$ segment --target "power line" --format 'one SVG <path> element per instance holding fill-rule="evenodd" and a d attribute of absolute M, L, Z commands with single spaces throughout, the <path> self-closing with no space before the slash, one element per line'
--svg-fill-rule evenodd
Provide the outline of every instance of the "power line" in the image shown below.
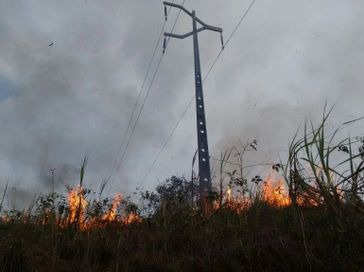
<path fill-rule="evenodd" d="M 109 178 L 110 180 L 115 171 L 116 166 L 116 174 L 120 169 L 121 165 L 124 159 L 132 138 L 134 134 L 137 124 L 139 120 L 148 97 L 163 59 L 164 53 L 160 57 L 151 81 L 145 95 L 138 114 L 133 126 L 130 134 L 126 142 L 126 144 L 120 159 L 117 163 L 114 164 L 112 173 Z M 134 116 L 138 103 L 141 97 L 142 90 L 143 90 L 153 61 L 159 44 L 165 28 L 167 21 L 166 19 L 159 35 L 157 43 L 154 49 L 153 54 L 148 65 L 147 71 L 141 88 L 139 92 L 138 97 L 133 109 L 131 116 L 130 116 L 126 133 L 124 135 L 123 140 L 118 152 L 118 157 L 121 151 L 121 150 L 124 145 L 127 134 L 131 126 L 132 120 Z M 180 15 L 180 11 L 176 18 L 171 31 L 172 33 L 174 30 Z M 183 0 L 182 5 L 184 4 L 186 0 Z M 169 8 L 168 15 L 169 15 L 171 8 Z M 109 188 L 111 188 L 111 184 L 110 186 Z M 173 0 L 172 3 L 175 1 Z"/>
<path fill-rule="evenodd" d="M 135 103 L 131 114 L 129 118 L 127 128 L 123 136 L 122 141 L 118 150 L 112 169 L 109 179 L 111 178 L 114 173 L 115 169 L 117 165 L 117 158 L 120 154 L 125 143 L 126 137 L 128 133 L 131 126 L 132 121 L 141 97 L 142 92 L 146 83 L 151 67 L 160 42 L 162 36 L 166 25 L 166 21 L 165 21 L 162 27 L 162 29 L 160 33 L 155 47 L 147 67 L 147 70 L 145 74 L 143 82 L 140 89 Z"/>
<path fill-rule="evenodd" d="M 182 120 L 184 116 L 187 112 L 189 108 L 193 101 L 194 101 L 195 97 L 193 97 L 189 102 L 183 113 L 178 120 L 172 130 L 172 131 L 157 154 L 150 167 L 145 175 L 142 180 L 142 184 L 143 183 L 151 171 L 158 160 L 160 156 L 163 152 L 165 148 L 169 142 L 177 128 Z"/>
<path fill-rule="evenodd" d="M 166 147 L 171 139 L 180 123 L 190 107 L 192 103 L 195 99 L 194 95 L 191 100 L 188 103 L 186 107 L 181 115 L 177 121 L 171 132 L 162 146 L 142 180 L 141 183 L 144 183 L 145 180 L 150 173 L 153 168 Z M 207 73 L 205 75 L 203 79 L 203 83 L 207 79 L 218 60 L 222 54 L 223 51 L 229 43 L 238 29 L 241 24 L 244 20 L 250 11 L 256 1 L 257 0 L 253 0 L 245 11 L 230 35 L 229 36 L 224 46 L 219 52 L 213 62 Z"/>
<path fill-rule="evenodd" d="M 121 164 L 125 156 L 130 143 L 135 131 L 136 127 L 141 115 L 146 102 L 149 95 L 155 79 L 161 65 L 164 54 L 162 54 L 158 62 L 155 72 L 153 76 L 150 84 L 148 88 L 145 96 L 142 103 L 137 117 L 126 145 L 119 163 L 119 165 L 117 169 L 117 173 L 119 171 Z M 173 26 L 171 32 L 173 32 L 180 15 L 180 12 L 179 12 L 176 18 Z M 186 1 L 187 0 L 184 0 L 183 3 Z"/>
<path fill-rule="evenodd" d="M 177 16 L 173 25 L 171 29 L 171 32 L 172 34 L 176 26 L 178 20 L 182 11 L 183 10 L 179 10 Z M 187 0 L 185 0 L 183 0 L 181 4 L 183 7 L 186 1 Z M 166 45 L 167 46 L 170 40 L 170 37 L 168 37 Z M 172 3 L 173 5 L 174 0 Z M 171 10 L 171 7 L 170 8 Z"/>
<path fill-rule="evenodd" d="M 257 163 L 255 164 L 245 165 L 242 167 L 243 169 L 255 167 L 260 166 L 270 166 L 274 164 L 275 163 Z M 224 162 L 230 165 L 238 166 L 242 166 L 241 164 L 229 161 L 224 161 L 226 160 L 219 159 L 213 156 L 210 156 L 210 158 L 216 161 L 223 162 Z"/>
<path fill-rule="evenodd" d="M 117 169 L 116 172 L 118 172 L 121 166 L 123 160 L 125 156 L 129 146 L 139 120 L 146 102 L 148 97 L 150 93 L 150 91 L 155 79 L 158 72 L 163 59 L 163 55 L 161 55 L 161 56 L 159 59 L 155 72 L 154 72 L 152 80 L 148 88 L 145 96 L 141 105 L 141 107 L 138 114 L 131 131 L 131 133 L 126 143 L 126 145 L 124 149 Z"/>
<path fill-rule="evenodd" d="M 136 100 L 131 114 L 129 118 L 127 128 L 122 138 L 122 140 L 117 153 L 114 160 L 112 169 L 110 174 L 107 180 L 110 180 L 112 177 L 118 164 L 118 158 L 121 152 L 123 147 L 132 123 L 133 118 L 137 108 L 140 99 L 149 75 L 152 65 L 154 59 L 160 42 L 164 32 L 166 25 L 167 21 L 165 20 L 163 24 L 155 46 L 151 57 L 149 61 L 145 75 L 141 86 L 139 90 L 138 95 Z M 169 9 L 168 14 L 169 14 L 171 9 Z M 175 0 L 173 0 L 174 3 Z"/>
<path fill-rule="evenodd" d="M 224 46 L 224 48 L 228 45 L 234 35 L 250 11 L 256 1 L 257 0 L 253 0 L 248 7 L 233 30 L 229 36 Z M 220 57 L 223 51 L 223 49 L 221 49 L 216 57 L 213 62 L 210 68 L 206 74 L 204 78 L 205 81 L 214 67 L 217 61 Z"/>

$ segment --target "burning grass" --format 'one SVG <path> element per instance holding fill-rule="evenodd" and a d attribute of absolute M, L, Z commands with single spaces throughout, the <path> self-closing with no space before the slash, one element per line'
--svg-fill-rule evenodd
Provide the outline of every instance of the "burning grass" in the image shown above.
<path fill-rule="evenodd" d="M 235 148 L 224 153 L 221 157 L 220 172 L 214 193 L 203 200 L 198 199 L 197 180 L 193 173 L 191 179 L 172 177 L 152 191 L 141 191 L 138 206 L 119 193 L 110 199 L 95 198 L 84 186 L 83 178 L 87 160 L 86 157 L 81 168 L 79 185 L 69 189 L 66 197 L 56 194 L 40 195 L 35 204 L 25 211 L 3 210 L 0 221 L 0 271 L 205 271 L 361 271 L 364 266 L 364 205 L 363 201 L 364 175 L 364 139 L 347 138 L 336 142 L 334 135 L 325 135 L 326 115 L 321 125 L 310 131 L 306 128 L 302 139 L 294 139 L 290 146 L 287 162 L 274 163 L 266 177 L 254 176 L 249 182 L 244 166 L 244 158 L 248 151 L 257 149 L 257 141 L 249 142 L 240 149 Z M 207 210 L 199 208 L 202 201 L 212 204 Z M 231 158 L 236 159 L 232 167 L 228 168 Z"/>
<path fill-rule="evenodd" d="M 103 200 L 104 208 L 98 200 L 93 203 L 89 202 L 86 198 L 86 191 L 81 187 L 77 186 L 68 191 L 67 206 L 68 214 L 56 214 L 57 221 L 61 222 L 60 227 L 66 228 L 70 226 L 74 226 L 84 231 L 94 228 L 99 228 L 109 224 L 125 224 L 140 223 L 143 219 L 138 215 L 136 210 L 132 210 L 126 211 L 128 203 L 124 199 L 123 195 L 121 193 L 117 193 L 111 201 L 112 202 L 107 204 L 108 200 Z M 97 213 L 88 212 L 88 209 L 98 209 Z M 92 203 L 95 207 L 91 207 Z"/>

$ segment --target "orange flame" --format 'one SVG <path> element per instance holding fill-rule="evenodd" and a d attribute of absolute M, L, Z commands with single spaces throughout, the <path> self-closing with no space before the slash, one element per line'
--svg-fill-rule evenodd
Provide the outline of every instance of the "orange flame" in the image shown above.
<path fill-rule="evenodd" d="M 249 208 L 251 203 L 252 203 L 251 199 L 248 198 L 244 196 L 234 196 L 232 190 L 233 189 L 229 186 L 227 190 L 226 189 L 225 198 L 226 206 L 232 210 L 239 214 L 243 212 Z"/>
<path fill-rule="evenodd" d="M 290 205 L 290 200 L 287 188 L 286 187 L 285 182 L 283 177 L 278 177 L 276 173 L 271 172 L 268 176 L 264 181 L 264 184 L 262 190 L 263 196 L 263 200 L 270 204 L 270 205 L 278 207 L 285 207 Z"/>
<path fill-rule="evenodd" d="M 78 186 L 77 186 L 71 190 L 68 194 L 69 217 L 69 222 L 70 224 L 74 223 L 78 223 L 81 228 L 82 229 L 86 227 L 84 221 L 85 214 L 85 210 L 88 204 L 86 199 L 84 198 L 83 189 L 82 187 Z"/>
<path fill-rule="evenodd" d="M 137 213 L 133 212 L 126 215 L 122 218 L 118 217 L 119 216 L 117 211 L 124 199 L 123 195 L 121 193 L 117 193 L 113 199 L 111 206 L 107 212 L 101 216 L 101 220 L 96 218 L 86 218 L 86 209 L 88 205 L 88 201 L 85 199 L 84 192 L 82 187 L 77 186 L 71 190 L 68 194 L 68 200 L 69 212 L 68 223 L 61 223 L 60 226 L 65 227 L 70 224 L 77 224 L 81 230 L 87 230 L 93 228 L 102 227 L 105 223 L 112 222 L 122 223 L 127 225 L 133 223 L 139 223 L 143 220 Z"/>
<path fill-rule="evenodd" d="M 136 213 L 134 212 L 132 212 L 128 214 L 124 217 L 123 222 L 124 224 L 128 225 L 134 223 L 141 223 L 142 221 L 141 217 Z"/>
<path fill-rule="evenodd" d="M 5 224 L 10 222 L 10 217 L 7 215 L 4 215 L 0 216 L 0 222 L 5 223 Z"/>
<path fill-rule="evenodd" d="M 226 191 L 226 201 L 227 203 L 231 202 L 232 198 L 232 190 L 230 186 L 229 186 L 227 190 Z"/>
<path fill-rule="evenodd" d="M 117 210 L 120 205 L 121 204 L 123 200 L 123 196 L 121 193 L 117 193 L 114 198 L 112 202 L 111 208 L 109 210 L 103 217 L 103 220 L 106 221 L 115 221 L 117 218 Z"/>

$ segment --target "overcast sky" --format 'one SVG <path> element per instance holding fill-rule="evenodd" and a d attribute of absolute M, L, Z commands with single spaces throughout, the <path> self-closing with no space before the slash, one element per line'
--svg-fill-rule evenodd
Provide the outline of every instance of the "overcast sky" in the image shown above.
<path fill-rule="evenodd" d="M 58 191 L 64 192 L 64 184 L 75 185 L 78 181 L 78 172 L 84 156 L 89 155 L 85 184 L 97 190 L 101 180 L 110 174 L 155 45 L 164 22 L 162 0 L 64 0 L 60 1 L 42 0 L 0 0 L 0 193 L 8 181 L 14 195 L 24 198 L 36 192 L 47 192 L 50 188 L 50 168 L 56 168 L 55 180 Z M 258 0 L 219 59 L 204 86 L 210 153 L 217 158 L 226 147 L 257 138 L 259 151 L 249 157 L 249 162 L 273 162 L 284 156 L 288 143 L 299 126 L 307 119 L 319 120 L 325 100 L 331 105 L 337 103 L 330 122 L 333 127 L 349 119 L 363 115 L 364 59 L 364 2 L 359 0 Z M 174 174 L 190 174 L 193 155 L 197 145 L 194 106 L 190 108 L 164 152 L 143 184 L 141 180 L 176 122 L 194 93 L 193 55 L 191 38 L 183 40 L 171 40 L 120 170 L 113 176 L 110 194 L 116 190 L 129 193 L 139 186 L 151 189 L 162 180 Z M 250 0 L 186 0 L 185 8 L 196 10 L 198 16 L 208 24 L 222 27 L 227 38 L 251 2 Z M 217 33 L 205 32 L 200 34 L 202 73 L 207 71 L 220 49 L 220 41 Z M 182 34 L 191 30 L 191 20 L 182 13 L 175 31 Z M 165 30 L 171 30 L 177 12 L 172 10 Z M 152 71 L 162 51 L 160 44 Z"/>

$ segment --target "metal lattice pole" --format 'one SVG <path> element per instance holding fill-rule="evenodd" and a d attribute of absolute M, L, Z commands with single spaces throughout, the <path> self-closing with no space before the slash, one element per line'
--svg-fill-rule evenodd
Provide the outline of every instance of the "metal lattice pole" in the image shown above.
<path fill-rule="evenodd" d="M 169 37 L 183 39 L 192 35 L 193 37 L 194 56 L 195 74 L 195 84 L 196 106 L 197 135 L 198 143 L 199 165 L 200 198 L 202 202 L 211 191 L 212 189 L 211 179 L 211 175 L 207 134 L 205 112 L 202 83 L 200 58 L 199 53 L 198 32 L 205 30 L 209 30 L 219 32 L 221 36 L 222 47 L 223 46 L 222 29 L 217 27 L 211 26 L 206 24 L 196 16 L 195 11 L 190 12 L 183 7 L 183 6 L 167 2 L 163 2 L 165 6 L 169 6 L 181 9 L 192 18 L 193 28 L 191 32 L 181 35 L 170 33 L 164 33 L 165 37 Z M 165 39 L 164 46 L 164 51 L 167 44 Z M 201 26 L 199 29 L 197 26 L 198 22 Z"/>

